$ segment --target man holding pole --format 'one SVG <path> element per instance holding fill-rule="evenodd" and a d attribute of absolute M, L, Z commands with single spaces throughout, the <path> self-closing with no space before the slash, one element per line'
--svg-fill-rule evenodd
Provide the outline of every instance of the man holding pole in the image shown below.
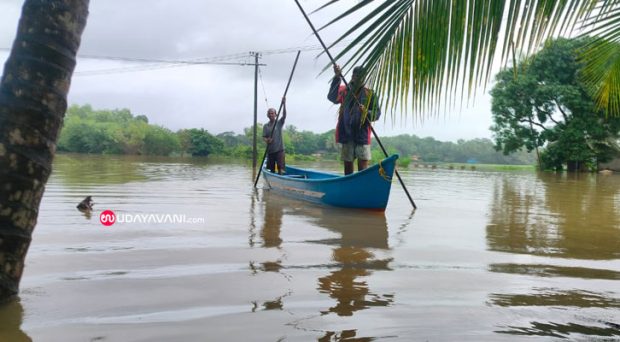
<path fill-rule="evenodd" d="M 358 171 L 366 169 L 371 158 L 371 129 L 370 122 L 378 120 L 381 114 L 377 97 L 372 91 L 364 86 L 365 76 L 365 69 L 359 65 L 353 69 L 350 81 L 347 86 L 341 84 L 342 77 L 340 67 L 334 63 L 334 76 L 327 96 L 330 101 L 336 104 L 340 104 L 338 120 L 336 131 L 336 142 L 342 145 L 341 155 L 344 165 L 344 175 L 352 174 L 354 170 L 354 160 L 357 159 Z"/>
<path fill-rule="evenodd" d="M 282 136 L 282 129 L 284 125 L 287 113 L 286 110 L 286 105 L 285 96 L 282 99 L 282 110 L 283 108 L 282 117 L 278 120 L 276 120 L 276 108 L 268 108 L 267 115 L 270 121 L 263 126 L 263 139 L 267 145 L 267 169 L 272 172 L 276 172 L 275 168 L 277 164 L 277 171 L 281 175 L 285 170 L 285 157 L 284 146 Z"/>

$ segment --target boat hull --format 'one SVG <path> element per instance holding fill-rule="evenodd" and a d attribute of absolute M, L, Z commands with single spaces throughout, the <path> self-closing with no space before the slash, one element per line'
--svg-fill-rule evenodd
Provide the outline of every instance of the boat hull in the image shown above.
<path fill-rule="evenodd" d="M 285 175 L 280 175 L 270 172 L 263 167 L 264 179 L 270 190 L 294 198 L 320 204 L 340 207 L 385 210 L 388 202 L 395 165 L 398 155 L 393 155 L 370 167 L 365 170 L 345 176 L 287 166 Z"/>

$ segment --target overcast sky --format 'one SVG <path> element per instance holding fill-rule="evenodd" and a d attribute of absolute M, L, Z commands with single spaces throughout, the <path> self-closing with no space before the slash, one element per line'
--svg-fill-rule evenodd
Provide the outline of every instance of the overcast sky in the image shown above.
<path fill-rule="evenodd" d="M 96 109 L 129 108 L 134 115 L 147 115 L 150 122 L 175 130 L 182 128 L 204 128 L 214 134 L 226 131 L 240 132 L 253 124 L 254 67 L 234 65 L 176 65 L 94 59 L 80 56 L 103 56 L 163 60 L 186 60 L 227 56 L 223 60 L 234 63 L 253 63 L 249 51 L 262 51 L 260 75 L 258 86 L 258 120 L 265 123 L 267 106 L 278 107 L 293 63 L 296 47 L 319 46 L 317 41 L 293 0 L 230 0 L 224 1 L 180 0 L 90 0 L 90 11 L 69 96 L 70 104 L 90 104 Z M 287 98 L 288 122 L 301 130 L 324 132 L 335 127 L 337 108 L 325 98 L 333 72 L 319 73 L 328 62 L 325 56 L 316 57 L 320 50 L 302 51 Z M 441 141 L 478 138 L 491 138 L 490 96 L 480 89 L 473 104 L 461 110 L 457 108 L 446 116 L 428 118 L 425 114 L 381 118 L 375 125 L 378 134 L 383 137 L 405 133 L 422 137 L 431 136 Z M 0 0 L 0 48 L 10 48 L 14 38 L 23 0 Z M 342 5 L 309 16 L 317 28 L 342 11 L 343 5 L 350 6 L 353 0 Z M 339 25 L 320 33 L 328 44 L 346 29 L 346 25 Z M 327 0 L 301 0 L 308 14 Z M 0 50 L 0 61 L 3 66 L 9 51 Z"/>

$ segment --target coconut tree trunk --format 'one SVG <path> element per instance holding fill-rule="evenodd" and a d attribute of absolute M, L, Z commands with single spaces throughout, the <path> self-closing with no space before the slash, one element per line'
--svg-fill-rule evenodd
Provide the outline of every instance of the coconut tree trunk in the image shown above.
<path fill-rule="evenodd" d="M 89 0 L 25 0 L 16 37 L 0 83 L 0 301 L 6 301 L 17 294 L 27 252 L 37 219 L 39 206 L 51 168 L 57 140 L 67 106 L 67 96 L 73 71 L 76 63 L 75 58 L 88 13 Z"/>

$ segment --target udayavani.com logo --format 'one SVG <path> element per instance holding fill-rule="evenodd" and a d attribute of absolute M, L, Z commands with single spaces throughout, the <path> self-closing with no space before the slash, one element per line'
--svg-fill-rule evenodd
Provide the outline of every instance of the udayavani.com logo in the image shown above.
<path fill-rule="evenodd" d="M 169 224 L 195 224 L 204 223 L 206 219 L 199 217 L 188 217 L 184 214 L 154 213 L 133 214 L 127 213 L 121 213 L 117 214 L 111 210 L 103 210 L 99 216 L 101 224 L 105 226 L 111 226 L 117 223 L 121 224 L 130 223 Z"/>

